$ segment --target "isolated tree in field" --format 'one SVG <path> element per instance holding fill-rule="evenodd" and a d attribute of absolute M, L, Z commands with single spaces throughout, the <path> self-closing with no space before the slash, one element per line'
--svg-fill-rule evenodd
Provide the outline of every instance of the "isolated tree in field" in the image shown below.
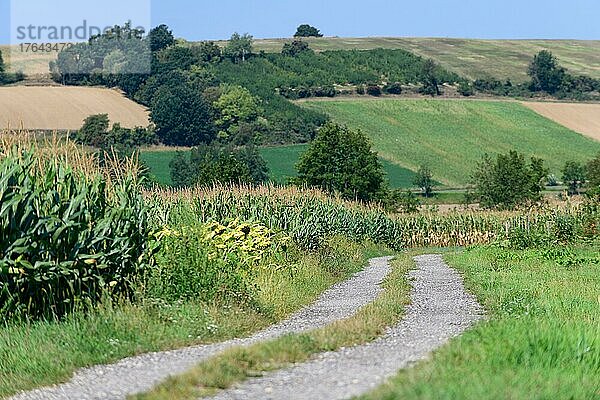
<path fill-rule="evenodd" d="M 568 194 L 573 195 L 579 194 L 579 189 L 585 184 L 586 180 L 586 169 L 581 163 L 574 161 L 567 161 L 564 166 L 562 170 L 562 179 L 564 184 L 568 186 Z"/>
<path fill-rule="evenodd" d="M 204 98 L 201 92 L 182 84 L 174 87 L 162 86 L 155 95 L 150 116 L 156 127 L 157 135 L 164 144 L 180 146 L 194 146 L 204 143 L 209 143 L 214 139 L 215 135 L 213 119 L 214 111 L 212 107 Z"/>
<path fill-rule="evenodd" d="M 345 126 L 332 123 L 328 123 L 319 130 L 316 138 L 307 151 L 303 154 L 297 167 L 299 175 L 298 183 L 320 188 L 331 193 L 337 192 L 347 199 L 357 199 L 365 201 L 373 200 L 381 196 L 384 189 L 384 172 L 376 153 L 371 150 L 371 143 L 365 134 L 360 131 L 354 131 Z"/>
<path fill-rule="evenodd" d="M 291 42 L 285 43 L 282 49 L 282 54 L 286 56 L 294 57 L 302 53 L 307 52 L 311 52 L 309 45 L 305 42 L 299 39 L 295 39 Z"/>
<path fill-rule="evenodd" d="M 439 87 L 439 82 L 437 76 L 437 66 L 433 60 L 427 59 L 422 65 L 420 73 L 420 78 L 422 85 L 420 92 L 427 95 L 435 96 L 441 94 Z"/>
<path fill-rule="evenodd" d="M 171 30 L 169 30 L 168 25 L 162 24 L 150 30 L 148 37 L 150 41 L 150 47 L 152 52 L 156 52 L 171 46 L 175 43 L 175 39 L 173 35 Z"/>
<path fill-rule="evenodd" d="M 312 26 L 308 24 L 303 24 L 298 27 L 296 32 L 293 37 L 324 37 L 321 33 L 317 28 Z"/>
<path fill-rule="evenodd" d="M 252 49 L 253 37 L 248 34 L 241 35 L 237 32 L 232 35 L 225 48 L 223 52 L 225 56 L 230 58 L 234 62 L 244 62 L 248 56 L 252 54 Z"/>
<path fill-rule="evenodd" d="M 431 169 L 427 166 L 423 165 L 419 169 L 413 179 L 413 183 L 416 187 L 420 188 L 424 197 L 429 198 L 433 193 L 433 188 L 435 183 Z"/>
<path fill-rule="evenodd" d="M 586 169 L 588 184 L 593 188 L 600 189 L 600 152 L 598 155 L 587 164 Z"/>
<path fill-rule="evenodd" d="M 489 155 L 485 155 L 473 174 L 472 180 L 476 187 L 475 194 L 479 199 L 482 208 L 513 209 L 518 206 L 540 201 L 545 179 L 548 174 L 548 170 L 544 166 L 543 160 L 536 158 L 531 158 L 529 165 L 523 155 L 515 151 L 511 151 L 507 154 L 501 154 L 494 158 Z"/>
<path fill-rule="evenodd" d="M 531 91 L 544 91 L 550 94 L 556 93 L 560 88 L 565 78 L 566 73 L 565 69 L 559 66 L 557 59 L 552 53 L 546 50 L 543 50 L 535 56 L 528 69 L 528 74 L 532 79 L 530 86 Z"/>

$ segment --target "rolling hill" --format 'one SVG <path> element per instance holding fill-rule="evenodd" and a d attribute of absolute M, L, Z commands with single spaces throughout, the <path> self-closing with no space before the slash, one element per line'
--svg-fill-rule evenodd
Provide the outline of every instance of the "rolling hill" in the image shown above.
<path fill-rule="evenodd" d="M 0 130 L 9 127 L 21 127 L 32 130 L 75 130 L 80 128 L 85 118 L 94 114 L 108 113 L 112 123 L 117 122 L 124 127 L 132 128 L 138 126 L 147 126 L 149 122 L 147 110 L 142 106 L 126 98 L 118 91 L 103 88 L 89 87 L 39 87 L 9 86 L 0 88 Z"/>
<path fill-rule="evenodd" d="M 575 40 L 491 40 L 436 38 L 341 38 L 334 37 L 330 38 L 313 38 L 305 39 L 315 51 L 336 50 L 348 50 L 352 49 L 365 50 L 378 48 L 403 49 L 424 57 L 433 59 L 447 69 L 460 75 L 471 79 L 484 78 L 510 79 L 517 83 L 527 80 L 527 67 L 534 54 L 544 49 L 552 51 L 559 59 L 561 64 L 574 74 L 583 74 L 600 79 L 600 40 L 589 41 Z M 291 39 L 262 39 L 254 41 L 255 50 L 269 52 L 279 52 L 285 42 Z"/>
<path fill-rule="evenodd" d="M 450 186 L 463 186 L 469 182 L 469 178 L 476 164 L 485 153 L 496 153 L 514 150 L 544 159 L 552 172 L 558 176 L 563 165 L 568 160 L 588 161 L 600 151 L 600 143 L 566 128 L 540 115 L 516 102 L 501 101 L 435 100 L 383 100 L 310 101 L 301 103 L 305 107 L 327 113 L 334 120 L 363 130 L 371 137 L 375 150 L 386 160 L 413 171 L 423 164 L 431 166 L 435 178 Z"/>
<path fill-rule="evenodd" d="M 436 38 L 388 38 L 384 37 L 348 38 L 330 37 L 326 38 L 311 38 L 305 39 L 315 51 L 336 50 L 348 50 L 352 49 L 367 50 L 379 48 L 407 50 L 424 57 L 433 59 L 449 70 L 470 79 L 485 78 L 510 79 L 517 83 L 527 80 L 526 72 L 527 66 L 534 54 L 544 49 L 552 51 L 559 59 L 562 65 L 574 74 L 583 74 L 600 79 L 600 40 L 587 41 L 581 40 L 495 40 Z M 48 74 L 48 62 L 55 58 L 56 53 L 42 53 L 38 54 L 13 52 L 13 62 L 16 69 L 23 69 L 30 73 Z M 292 39 L 257 39 L 254 43 L 255 51 L 280 52 L 283 44 Z M 0 46 L 5 58 L 10 59 L 9 46 Z M 226 41 L 220 41 L 221 46 Z M 195 42 L 187 43 L 193 46 Z"/>

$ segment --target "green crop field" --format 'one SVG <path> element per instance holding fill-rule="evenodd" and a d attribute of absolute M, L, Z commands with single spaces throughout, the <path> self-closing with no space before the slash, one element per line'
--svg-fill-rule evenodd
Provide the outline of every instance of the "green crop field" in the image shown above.
<path fill-rule="evenodd" d="M 484 153 L 495 153 L 516 150 L 527 155 L 543 158 L 553 173 L 560 177 L 560 170 L 567 160 L 588 161 L 600 151 L 600 143 L 578 134 L 539 115 L 516 102 L 453 100 L 383 100 L 310 101 L 301 103 L 306 107 L 329 114 L 334 120 L 365 131 L 372 139 L 375 149 L 385 159 L 406 169 L 415 170 L 422 164 L 430 166 L 434 173 L 434 177 L 446 185 L 459 186 L 467 184 L 475 166 Z"/>
<path fill-rule="evenodd" d="M 449 70 L 472 79 L 493 77 L 500 79 L 509 78 L 517 83 L 527 80 L 527 66 L 535 54 L 544 49 L 552 51 L 559 59 L 561 64 L 574 74 L 583 74 L 600 79 L 600 40 L 488 40 L 437 38 L 385 38 L 381 37 L 361 38 L 315 38 L 305 39 L 315 51 L 360 49 L 365 50 L 380 48 L 407 50 L 424 57 L 433 59 Z M 270 52 L 279 52 L 285 42 L 291 39 L 261 39 L 254 42 L 255 49 Z"/>
<path fill-rule="evenodd" d="M 167 150 L 162 151 L 140 151 L 140 159 L 149 169 L 152 175 L 156 178 L 159 183 L 166 185 L 170 185 L 171 183 L 170 169 L 169 164 L 177 153 L 177 151 Z"/>
<path fill-rule="evenodd" d="M 284 184 L 297 175 L 295 167 L 302 153 L 306 150 L 308 145 L 304 144 L 296 145 L 270 147 L 265 147 L 260 149 L 260 153 L 267 163 L 272 181 L 280 184 Z M 141 159 L 160 183 L 166 185 L 170 185 L 171 181 L 169 163 L 176 156 L 176 151 L 165 150 L 163 151 L 142 151 L 139 159 Z M 386 172 L 392 188 L 408 188 L 412 186 L 412 181 L 415 174 L 413 171 L 402 167 L 387 160 L 381 159 L 383 165 Z"/>

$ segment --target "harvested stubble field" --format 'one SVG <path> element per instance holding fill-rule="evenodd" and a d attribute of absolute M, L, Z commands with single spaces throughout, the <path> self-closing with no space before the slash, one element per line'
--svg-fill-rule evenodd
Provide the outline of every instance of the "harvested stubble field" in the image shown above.
<path fill-rule="evenodd" d="M 566 103 L 544 102 L 523 102 L 523 105 L 535 111 L 541 115 L 577 132 L 596 140 L 600 141 L 600 104 L 584 103 Z"/>
<path fill-rule="evenodd" d="M 20 71 L 28 75 L 45 75 L 49 74 L 49 62 L 57 59 L 57 52 L 21 52 L 19 46 L 0 45 L 0 50 L 2 53 L 4 60 L 9 66 L 9 71 L 14 72 Z"/>
<path fill-rule="evenodd" d="M 81 87 L 33 87 L 13 86 L 0 88 L 0 127 L 4 128 L 11 127 L 23 128 L 27 130 L 75 130 L 81 127 L 84 119 L 90 115 L 107 113 L 112 123 L 118 122 L 124 127 L 132 128 L 139 126 L 147 126 L 149 122 L 147 110 L 142 106 L 126 98 L 117 91 L 103 88 Z"/>

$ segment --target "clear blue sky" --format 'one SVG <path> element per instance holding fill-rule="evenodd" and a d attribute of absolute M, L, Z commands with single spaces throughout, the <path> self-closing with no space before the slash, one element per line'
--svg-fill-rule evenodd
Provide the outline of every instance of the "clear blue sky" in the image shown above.
<path fill-rule="evenodd" d="M 290 37 L 299 23 L 309 23 L 315 25 L 327 36 L 390 36 L 423 37 L 500 38 L 555 38 L 600 39 L 600 0 L 594 0 L 359 0 L 305 0 L 301 1 L 269 0 L 147 0 L 152 2 L 152 25 L 165 23 L 172 28 L 176 36 L 194 40 L 227 38 L 232 32 L 249 33 L 258 38 Z M 10 0 L 0 0 L 0 42 L 8 43 L 10 19 Z M 55 0 L 51 2 L 59 13 L 69 13 L 59 5 L 62 0 Z M 36 10 L 32 8 L 31 13 L 33 20 Z M 120 0 L 122 5 L 129 0 Z M 81 0 L 82 5 L 89 0 Z M 116 0 L 108 0 L 117 4 Z"/>

